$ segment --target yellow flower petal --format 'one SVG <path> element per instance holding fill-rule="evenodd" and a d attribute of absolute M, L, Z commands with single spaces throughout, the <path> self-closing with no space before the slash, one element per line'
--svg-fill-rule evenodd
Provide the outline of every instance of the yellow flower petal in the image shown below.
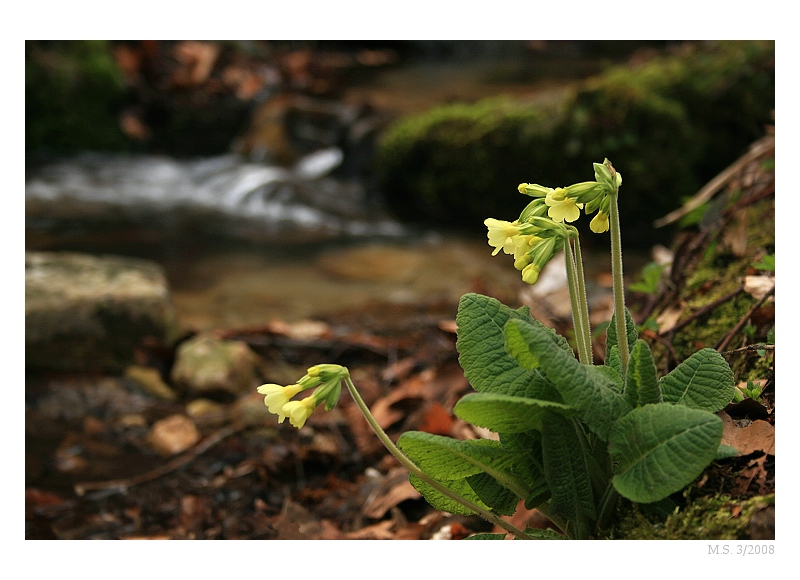
<path fill-rule="evenodd" d="M 590 229 L 595 233 L 601 233 L 605 232 L 609 230 L 609 215 L 601 211 L 600 210 L 590 222 Z"/>
<path fill-rule="evenodd" d="M 291 424 L 298 429 L 302 428 L 307 420 L 311 415 L 316 407 L 317 401 L 313 396 L 297 401 L 290 401 L 283 406 L 281 413 L 289 418 Z"/>

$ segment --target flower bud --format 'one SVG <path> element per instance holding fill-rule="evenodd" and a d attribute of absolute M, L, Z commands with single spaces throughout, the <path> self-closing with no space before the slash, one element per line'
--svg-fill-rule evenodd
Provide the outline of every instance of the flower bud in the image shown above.
<path fill-rule="evenodd" d="M 540 268 L 537 264 L 531 263 L 525 267 L 522 271 L 522 277 L 523 281 L 531 285 L 535 284 L 538 280 Z"/>
<path fill-rule="evenodd" d="M 545 197 L 549 193 L 553 191 L 552 188 L 545 187 L 537 184 L 522 183 L 518 187 L 518 191 L 523 194 L 538 198 L 541 197 Z"/>

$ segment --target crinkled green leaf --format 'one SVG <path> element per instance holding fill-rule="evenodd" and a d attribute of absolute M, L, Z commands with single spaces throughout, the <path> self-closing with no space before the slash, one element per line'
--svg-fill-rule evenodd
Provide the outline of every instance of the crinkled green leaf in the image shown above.
<path fill-rule="evenodd" d="M 467 482 L 480 499 L 487 505 L 502 515 L 513 515 L 519 502 L 520 498 L 514 493 L 505 487 L 501 485 L 492 477 L 486 473 L 479 473 L 466 478 Z"/>
<path fill-rule="evenodd" d="M 620 394 L 624 394 L 624 387 L 621 372 L 612 366 L 596 365 L 594 368 L 602 374 L 609 378 L 611 381 L 609 385 L 613 390 Z"/>
<path fill-rule="evenodd" d="M 422 432 L 412 431 L 403 434 L 396 444 L 423 471 L 437 481 L 446 481 L 466 478 L 473 475 L 484 472 L 496 479 L 500 484 L 514 492 L 520 498 L 526 498 L 531 491 L 527 483 L 515 475 L 514 467 L 520 460 L 518 455 L 502 446 L 499 441 L 485 440 L 476 440 L 462 441 L 442 436 Z"/>
<path fill-rule="evenodd" d="M 566 540 L 565 536 L 553 530 L 549 529 L 525 528 L 525 533 L 535 539 L 542 540 Z"/>
<path fill-rule="evenodd" d="M 460 515 L 472 515 L 477 513 L 467 508 L 457 501 L 451 499 L 430 486 L 413 474 L 409 474 L 409 482 L 425 499 L 434 509 Z M 439 484 L 481 508 L 490 511 L 490 508 L 483 503 L 465 479 L 453 479 Z"/>
<path fill-rule="evenodd" d="M 551 491 L 550 508 L 552 513 L 568 521 L 567 533 L 576 539 L 586 539 L 591 532 L 592 524 L 596 516 L 592 486 L 583 451 L 573 421 L 557 414 L 547 412 L 544 418 L 542 429 L 542 441 L 545 476 Z"/>
<path fill-rule="evenodd" d="M 659 384 L 664 401 L 687 406 L 687 407 L 715 412 L 725 407 L 732 399 L 734 395 L 734 377 L 731 368 L 722 356 L 712 348 L 705 348 L 695 353 L 662 378 Z"/>
<path fill-rule="evenodd" d="M 502 533 L 498 534 L 488 533 L 478 533 L 464 538 L 464 540 L 505 540 L 507 535 L 508 534 Z"/>
<path fill-rule="evenodd" d="M 468 293 L 461 298 L 456 319 L 458 328 L 456 346 L 459 353 L 459 361 L 470 384 L 479 392 L 495 392 L 505 394 L 517 394 L 523 391 L 534 398 L 546 400 L 557 400 L 557 393 L 549 387 L 549 383 L 541 380 L 541 376 L 537 371 L 524 368 L 506 352 L 503 327 L 510 318 L 525 320 L 532 324 L 542 324 L 531 318 L 528 308 L 513 310 L 495 299 L 475 293 Z M 561 337 L 560 346 L 572 352 L 566 340 Z"/>
<path fill-rule="evenodd" d="M 611 376 L 606 374 L 611 367 L 602 368 L 582 364 L 569 353 L 560 348 L 551 332 L 521 320 L 509 320 L 506 325 L 510 332 L 519 333 L 529 349 L 538 359 L 541 370 L 550 382 L 554 384 L 566 404 L 576 409 L 579 417 L 602 439 L 606 440 L 612 423 L 631 410 L 628 399 L 620 392 L 619 386 Z"/>
<path fill-rule="evenodd" d="M 520 460 L 515 469 L 516 474 L 527 483 L 531 491 L 525 501 L 525 507 L 531 510 L 550 498 L 550 491 L 544 474 L 541 437 L 541 432 L 537 430 L 515 433 L 499 433 L 500 441 L 503 447 L 516 453 Z"/>
<path fill-rule="evenodd" d="M 720 444 L 715 455 L 715 459 L 725 459 L 737 456 L 739 455 L 739 451 L 735 447 L 724 444 Z"/>
<path fill-rule="evenodd" d="M 575 414 L 575 410 L 568 406 L 560 403 L 494 393 L 471 393 L 464 396 L 455 406 L 453 411 L 455 415 L 474 425 L 489 429 L 494 432 L 517 433 L 534 429 L 541 429 L 541 419 L 544 412 L 548 410 L 564 415 L 570 416 Z"/>
<path fill-rule="evenodd" d="M 604 365 L 609 367 L 615 369 L 621 377 L 623 373 L 622 366 L 619 351 L 618 345 L 615 344 L 610 346 L 607 350 Z"/>
<path fill-rule="evenodd" d="M 625 312 L 627 333 L 628 347 L 629 353 L 633 348 L 634 344 L 638 338 L 638 332 L 635 324 L 629 312 L 626 307 Z M 607 330 L 606 339 L 606 350 L 609 351 L 612 346 L 618 346 L 618 341 L 616 327 L 616 313 L 613 313 Z"/>
<path fill-rule="evenodd" d="M 621 495 L 635 502 L 646 503 L 657 501 L 681 489 L 693 481 L 715 457 L 721 441 L 723 424 L 720 418 L 710 412 L 674 404 L 662 403 L 638 407 L 617 421 L 610 433 L 609 442 L 609 452 L 613 460 L 618 463 L 613 480 L 613 485 Z"/>
<path fill-rule="evenodd" d="M 633 406 L 642 406 L 649 404 L 662 402 L 662 397 L 655 365 L 649 345 L 639 338 L 632 349 L 628 369 L 626 395 Z"/>

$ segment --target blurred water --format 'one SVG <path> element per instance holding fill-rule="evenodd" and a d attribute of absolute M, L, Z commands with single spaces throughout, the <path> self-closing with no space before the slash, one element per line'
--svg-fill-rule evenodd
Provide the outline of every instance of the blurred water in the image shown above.
<path fill-rule="evenodd" d="M 354 181 L 337 179 L 328 175 L 342 162 L 343 154 L 336 146 L 312 152 L 288 168 L 248 161 L 236 154 L 193 160 L 181 160 L 155 156 L 125 156 L 89 153 L 40 167 L 30 172 L 26 180 L 26 226 L 28 230 L 45 232 L 59 229 L 69 238 L 70 230 L 113 229 L 115 221 L 120 228 L 139 225 L 152 232 L 161 229 L 165 235 L 174 234 L 176 227 L 194 232 L 257 241 L 281 240 L 286 241 L 321 239 L 338 236 L 398 236 L 406 232 L 402 226 L 387 215 L 377 203 L 370 199 L 363 185 Z"/>

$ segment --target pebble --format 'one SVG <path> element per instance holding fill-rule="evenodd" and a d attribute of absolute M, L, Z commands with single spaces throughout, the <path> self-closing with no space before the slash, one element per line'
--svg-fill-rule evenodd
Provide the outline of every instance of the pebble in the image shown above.
<path fill-rule="evenodd" d="M 176 414 L 165 418 L 154 423 L 149 432 L 147 438 L 151 446 L 159 453 L 165 456 L 171 456 L 187 450 L 197 443 L 202 436 L 191 419 L 183 415 Z"/>

